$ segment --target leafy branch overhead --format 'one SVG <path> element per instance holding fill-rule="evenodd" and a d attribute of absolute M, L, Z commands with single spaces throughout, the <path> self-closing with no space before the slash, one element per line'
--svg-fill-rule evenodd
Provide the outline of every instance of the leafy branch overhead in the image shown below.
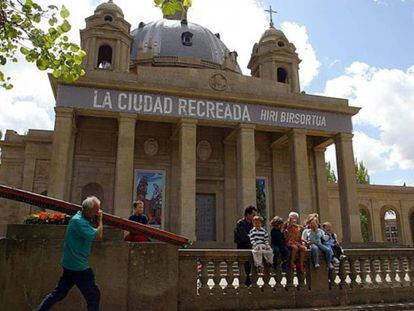
<path fill-rule="evenodd" d="M 192 0 L 154 0 L 155 5 L 161 8 L 164 15 L 172 15 L 176 13 L 174 12 L 180 11 L 184 9 L 192 6 Z"/>
<path fill-rule="evenodd" d="M 81 67 L 83 59 L 86 54 L 77 44 L 70 42 L 67 33 L 72 29 L 68 20 L 69 12 L 63 5 L 60 9 L 54 5 L 50 5 L 46 8 L 42 7 L 33 0 L 0 0 L 0 88 L 12 89 L 11 77 L 5 76 L 2 67 L 9 63 L 15 63 L 19 61 L 19 54 L 24 57 L 26 61 L 35 63 L 39 70 L 51 72 L 55 78 L 61 78 L 66 82 L 73 82 L 86 73 Z M 153 0 L 156 6 L 160 7 L 165 15 L 170 15 L 192 5 L 191 0 Z"/>
<path fill-rule="evenodd" d="M 77 45 L 70 42 L 67 34 L 70 30 L 71 26 L 67 19 L 69 16 L 69 12 L 63 5 L 61 9 L 53 5 L 43 8 L 38 4 L 31 0 L 1 0 L 0 5 L 0 86 L 9 89 L 13 87 L 10 77 L 6 77 L 3 72 L 1 67 L 11 62 L 17 63 L 19 53 L 29 62 L 35 63 L 39 70 L 49 70 L 56 78 L 60 77 L 67 82 L 73 82 L 86 73 L 81 67 L 82 60 L 86 53 Z"/>

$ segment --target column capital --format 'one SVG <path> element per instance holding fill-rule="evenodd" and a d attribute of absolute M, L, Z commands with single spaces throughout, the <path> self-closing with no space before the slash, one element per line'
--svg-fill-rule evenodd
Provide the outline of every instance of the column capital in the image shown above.
<path fill-rule="evenodd" d="M 118 121 L 123 122 L 132 121 L 136 121 L 137 117 L 137 115 L 132 113 L 128 113 L 122 112 L 118 114 Z"/>
<path fill-rule="evenodd" d="M 294 137 L 306 135 L 308 131 L 305 129 L 294 128 L 294 129 L 289 130 L 287 133 L 289 137 Z"/>
<path fill-rule="evenodd" d="M 181 127 L 196 127 L 198 122 L 198 120 L 197 119 L 181 118 L 178 123 L 178 126 Z"/>
<path fill-rule="evenodd" d="M 74 108 L 64 107 L 56 107 L 54 108 L 56 116 L 57 117 L 64 117 L 73 118 L 75 114 L 75 112 Z"/>
<path fill-rule="evenodd" d="M 338 133 L 338 134 L 334 136 L 334 138 L 335 142 L 340 141 L 352 141 L 352 139 L 354 135 L 355 134 L 349 133 Z"/>
<path fill-rule="evenodd" d="M 255 130 L 256 127 L 255 124 L 240 123 L 238 126 L 238 129 L 243 130 Z"/>
<path fill-rule="evenodd" d="M 326 151 L 326 147 L 324 146 L 315 146 L 314 148 L 313 146 L 313 151 L 315 152 L 319 152 L 324 153 Z"/>
<path fill-rule="evenodd" d="M 285 134 L 283 135 L 272 142 L 270 146 L 271 146 L 271 149 L 278 149 L 282 148 L 288 144 L 289 138 L 287 134 Z"/>

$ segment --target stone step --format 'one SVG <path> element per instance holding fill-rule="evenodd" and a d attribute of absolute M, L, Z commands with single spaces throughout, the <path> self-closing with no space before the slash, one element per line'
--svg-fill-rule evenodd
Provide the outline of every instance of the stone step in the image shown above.
<path fill-rule="evenodd" d="M 409 303 L 386 303 L 380 304 L 358 305 L 349 306 L 327 307 L 304 308 L 298 309 L 277 309 L 279 311 L 352 311 L 392 311 L 396 311 L 405 310 L 414 311 L 414 302 Z M 276 309 L 268 310 L 266 311 L 276 311 Z M 264 309 L 260 311 L 265 311 Z"/>

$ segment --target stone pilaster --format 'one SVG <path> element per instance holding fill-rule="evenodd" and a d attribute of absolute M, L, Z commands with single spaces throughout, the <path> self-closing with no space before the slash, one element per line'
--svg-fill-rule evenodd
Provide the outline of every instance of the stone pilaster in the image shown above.
<path fill-rule="evenodd" d="M 317 212 L 319 213 L 321 222 L 329 221 L 330 217 L 329 213 L 328 200 L 328 192 L 325 159 L 325 155 L 326 147 L 315 147 L 313 150 L 314 161 L 314 165 L 316 180 L 316 190 Z"/>
<path fill-rule="evenodd" d="M 362 237 L 360 223 L 360 215 L 358 205 L 356 185 L 355 168 L 352 140 L 353 135 L 351 134 L 340 133 L 335 138 L 336 155 L 338 176 L 338 184 L 340 201 L 342 225 L 343 240 L 345 243 L 362 242 Z"/>
<path fill-rule="evenodd" d="M 237 157 L 236 142 L 234 141 L 225 141 L 224 144 L 224 213 L 225 217 L 224 222 L 226 224 L 225 228 L 224 237 L 224 242 L 233 242 L 234 237 L 233 232 L 234 228 L 229 224 L 235 224 L 238 218 L 241 218 L 243 214 L 239 212 L 241 211 L 237 208 L 237 165 L 236 161 Z"/>
<path fill-rule="evenodd" d="M 308 214 L 312 212 L 311 201 L 311 192 L 309 171 L 307 141 L 306 130 L 300 129 L 293 129 L 288 133 L 289 141 L 290 162 L 291 172 L 292 196 L 292 200 L 293 210 L 299 213 L 302 221 L 306 218 Z"/>
<path fill-rule="evenodd" d="M 55 118 L 55 126 L 53 135 L 52 152 L 49 179 L 48 196 L 65 200 L 69 200 L 69 194 L 71 179 L 74 148 L 75 127 L 74 110 L 73 108 L 56 107 L 55 110 L 56 115 Z"/>
<path fill-rule="evenodd" d="M 238 207 L 242 212 L 248 205 L 252 205 L 256 206 L 256 178 L 255 155 L 255 126 L 248 124 L 240 124 L 237 133 L 237 145 L 238 173 Z"/>
<path fill-rule="evenodd" d="M 179 178 L 179 194 L 178 198 L 181 224 L 180 225 L 180 233 L 191 240 L 196 241 L 196 208 L 195 204 L 196 186 L 196 137 L 197 121 L 192 119 L 182 119 L 178 125 L 179 153 L 179 163 L 180 167 Z"/>
<path fill-rule="evenodd" d="M 33 191 L 36 164 L 36 160 L 33 154 L 30 153 L 30 148 L 29 143 L 26 143 L 25 152 L 25 157 L 23 175 L 22 189 L 25 190 L 29 191 Z M 28 215 L 30 214 L 31 210 L 31 206 L 25 203 L 22 203 L 20 208 L 19 211 L 19 219 L 22 220 Z"/>
<path fill-rule="evenodd" d="M 133 195 L 134 158 L 135 142 L 135 135 L 136 117 L 134 114 L 120 113 L 118 120 L 118 139 L 115 184 L 115 188 L 114 211 L 116 215 L 123 217 L 128 217 L 132 210 L 132 201 L 135 199 Z"/>

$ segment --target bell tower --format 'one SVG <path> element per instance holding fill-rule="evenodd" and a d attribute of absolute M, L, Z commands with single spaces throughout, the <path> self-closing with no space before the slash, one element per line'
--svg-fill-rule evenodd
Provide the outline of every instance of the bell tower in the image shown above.
<path fill-rule="evenodd" d="M 86 28 L 80 31 L 81 39 L 81 47 L 87 54 L 84 60 L 84 66 L 86 70 L 106 70 L 118 72 L 125 72 L 129 71 L 130 56 L 130 52 L 132 41 L 132 37 L 130 34 L 130 24 L 124 19 L 124 15 L 121 9 L 111 0 L 107 2 L 103 3 L 96 7 L 93 15 L 86 18 Z"/>
<path fill-rule="evenodd" d="M 289 84 L 291 92 L 298 93 L 300 92 L 299 74 L 298 75 L 300 61 L 294 45 L 290 43 L 282 31 L 275 28 L 271 16 L 270 21 L 270 27 L 264 33 L 258 43 L 254 44 L 248 67 L 251 71 L 251 76 L 260 78 L 272 80 L 279 83 Z M 272 13 L 271 7 L 268 12 Z"/>

